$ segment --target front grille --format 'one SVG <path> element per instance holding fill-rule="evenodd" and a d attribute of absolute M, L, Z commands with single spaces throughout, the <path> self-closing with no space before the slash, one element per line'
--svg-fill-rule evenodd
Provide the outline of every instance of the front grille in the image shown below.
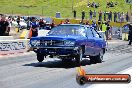
<path fill-rule="evenodd" d="M 60 40 L 41 40 L 40 43 L 40 45 L 47 46 L 55 46 L 64 45 L 64 41 Z"/>

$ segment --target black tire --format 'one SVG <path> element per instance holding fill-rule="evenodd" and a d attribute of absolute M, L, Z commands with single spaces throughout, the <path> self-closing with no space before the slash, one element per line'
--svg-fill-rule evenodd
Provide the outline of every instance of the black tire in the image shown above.
<path fill-rule="evenodd" d="M 71 59 L 62 59 L 62 62 L 66 63 L 67 62 L 71 62 L 73 60 Z"/>
<path fill-rule="evenodd" d="M 76 62 L 79 66 L 83 57 L 83 53 L 82 48 L 79 48 L 78 52 L 79 52 L 75 57 Z"/>
<path fill-rule="evenodd" d="M 44 55 L 40 53 L 37 53 L 37 59 L 40 63 L 41 62 L 44 60 Z"/>
<path fill-rule="evenodd" d="M 95 56 L 90 56 L 90 63 L 92 64 L 96 63 Z"/>
<path fill-rule="evenodd" d="M 104 50 L 102 49 L 99 54 L 99 55 L 96 56 L 96 62 L 98 63 L 102 63 L 103 60 Z"/>
<path fill-rule="evenodd" d="M 66 57 L 61 57 L 63 63 L 71 62 L 73 60 L 71 59 L 75 59 L 71 57 L 72 58 Z"/>
<path fill-rule="evenodd" d="M 99 54 L 100 55 L 94 56 L 90 56 L 90 63 L 102 63 L 103 60 L 104 50 L 102 49 Z"/>

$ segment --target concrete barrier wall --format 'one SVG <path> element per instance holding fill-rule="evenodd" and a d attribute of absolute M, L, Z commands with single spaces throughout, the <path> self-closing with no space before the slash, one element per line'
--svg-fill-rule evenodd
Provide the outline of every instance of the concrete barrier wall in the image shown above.
<path fill-rule="evenodd" d="M 27 51 L 29 48 L 29 39 L 18 39 L 14 40 L 0 40 L 0 55 L 11 54 L 19 53 L 26 52 L 27 52 Z"/>
<path fill-rule="evenodd" d="M 13 36 L 0 36 L 0 40 L 13 40 L 14 39 Z"/>

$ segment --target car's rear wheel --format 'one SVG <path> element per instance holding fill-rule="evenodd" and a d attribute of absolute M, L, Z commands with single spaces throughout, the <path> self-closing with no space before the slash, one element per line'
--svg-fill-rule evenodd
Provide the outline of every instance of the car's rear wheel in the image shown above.
<path fill-rule="evenodd" d="M 102 49 L 99 54 L 100 55 L 94 56 L 90 56 L 90 63 L 101 63 L 103 60 L 104 50 Z"/>
<path fill-rule="evenodd" d="M 82 48 L 79 48 L 78 53 L 75 57 L 75 59 L 77 64 L 80 65 L 81 61 L 83 57 L 83 52 Z"/>
<path fill-rule="evenodd" d="M 40 63 L 41 62 L 44 60 L 44 55 L 40 53 L 37 53 L 37 59 Z"/>

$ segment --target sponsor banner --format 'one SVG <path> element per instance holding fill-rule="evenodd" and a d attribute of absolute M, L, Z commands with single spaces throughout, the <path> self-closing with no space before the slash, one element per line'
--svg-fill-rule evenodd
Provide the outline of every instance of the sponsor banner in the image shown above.
<path fill-rule="evenodd" d="M 14 39 L 13 36 L 0 36 L 0 40 L 13 40 Z"/>
<path fill-rule="evenodd" d="M 110 22 L 110 25 L 113 26 L 119 27 L 123 26 L 127 24 L 127 22 Z M 53 18 L 53 19 L 55 23 L 56 24 L 60 24 L 62 22 L 60 21 L 65 22 L 66 19 L 64 18 Z M 78 24 L 82 21 L 79 19 L 69 19 L 70 23 L 74 24 Z M 92 24 L 92 20 L 89 20 L 89 23 Z M 83 21 L 85 24 L 87 20 L 83 20 Z M 98 24 L 98 21 L 95 22 Z M 93 21 L 94 21 L 94 20 L 93 19 Z"/>
<path fill-rule="evenodd" d="M 19 39 L 17 40 L 1 40 L 0 43 L 0 55 L 7 54 L 11 54 L 15 53 L 26 52 L 29 48 L 29 40 L 28 39 L 24 39 L 24 40 Z"/>

